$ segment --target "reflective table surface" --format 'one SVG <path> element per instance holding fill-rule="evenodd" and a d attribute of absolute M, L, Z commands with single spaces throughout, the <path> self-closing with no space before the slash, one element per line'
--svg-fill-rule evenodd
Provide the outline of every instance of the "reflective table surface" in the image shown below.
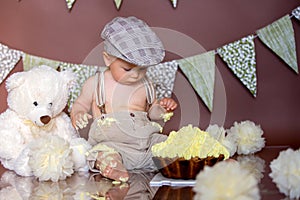
<path fill-rule="evenodd" d="M 91 199 L 110 199 L 115 200 L 128 199 L 133 200 L 137 199 L 140 200 L 148 199 L 165 200 L 169 199 L 176 200 L 186 200 L 193 199 L 194 193 L 191 187 L 173 187 L 169 186 L 151 187 L 150 182 L 156 174 L 142 171 L 134 171 L 130 172 L 130 178 L 128 182 L 120 184 L 104 178 L 99 175 L 90 173 L 75 173 L 70 177 L 65 180 L 57 182 L 40 182 L 33 177 L 21 177 L 10 171 L 5 169 L 0 164 L 0 174 L 1 178 L 0 185 L 0 200 L 9 199 L 68 199 L 76 199 L 80 200 Z M 234 157 L 238 162 L 249 163 L 249 167 L 254 169 L 255 175 L 260 181 L 259 186 L 262 199 L 266 200 L 289 199 L 279 192 L 279 191 L 269 176 L 270 170 L 269 166 L 270 162 L 278 156 L 280 151 L 287 149 L 287 146 L 278 146 L 274 147 L 266 147 L 261 151 L 254 155 L 246 156 L 240 156 Z"/>

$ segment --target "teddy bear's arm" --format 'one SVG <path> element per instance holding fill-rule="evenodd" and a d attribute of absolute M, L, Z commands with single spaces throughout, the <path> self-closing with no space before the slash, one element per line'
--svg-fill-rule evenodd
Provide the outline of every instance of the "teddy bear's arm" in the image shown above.
<path fill-rule="evenodd" d="M 12 111 L 8 109 L 8 110 L 1 114 L 0 117 L 0 147 L 1 145 L 0 152 L 0 157 L 4 157 L 8 159 L 10 158 L 14 158 L 22 151 L 24 147 L 25 139 L 20 132 L 20 120 L 13 111 Z"/>
<path fill-rule="evenodd" d="M 13 111 L 12 111 L 8 109 L 3 113 L 0 116 L 0 147 L 1 145 L 0 152 L 0 157 L 3 162 L 6 161 L 6 168 L 11 168 L 14 166 L 9 166 L 14 164 L 14 160 L 18 157 L 21 152 L 25 147 L 25 139 L 20 132 L 20 120 Z"/>

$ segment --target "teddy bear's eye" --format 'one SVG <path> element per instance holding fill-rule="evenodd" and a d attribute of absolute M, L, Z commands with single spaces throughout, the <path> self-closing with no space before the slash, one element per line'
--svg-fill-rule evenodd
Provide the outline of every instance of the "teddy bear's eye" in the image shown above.
<path fill-rule="evenodd" d="M 33 101 L 33 105 L 36 106 L 39 104 L 35 101 L 34 103 Z"/>
<path fill-rule="evenodd" d="M 49 103 L 49 106 L 52 107 L 53 103 L 51 103 L 53 102 Z"/>

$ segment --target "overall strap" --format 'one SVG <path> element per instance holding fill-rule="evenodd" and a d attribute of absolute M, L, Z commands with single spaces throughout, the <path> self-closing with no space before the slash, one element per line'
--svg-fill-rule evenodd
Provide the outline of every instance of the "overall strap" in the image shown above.
<path fill-rule="evenodd" d="M 147 103 L 150 105 L 152 105 L 154 103 L 155 97 L 155 91 L 152 83 L 145 77 L 143 80 L 144 85 L 146 90 Z"/>
<path fill-rule="evenodd" d="M 106 113 L 105 108 L 105 94 L 104 75 L 104 71 L 101 71 L 98 69 L 95 75 L 95 98 L 97 106 L 100 110 L 101 114 L 105 114 Z"/>

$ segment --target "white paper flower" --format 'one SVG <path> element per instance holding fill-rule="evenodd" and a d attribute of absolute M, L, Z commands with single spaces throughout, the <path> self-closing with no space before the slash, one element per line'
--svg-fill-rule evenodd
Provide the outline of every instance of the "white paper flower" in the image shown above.
<path fill-rule="evenodd" d="M 220 127 L 216 124 L 212 125 L 209 125 L 206 130 L 206 132 L 207 132 L 213 137 L 217 140 L 220 141 L 220 140 L 224 140 L 225 138 L 226 131 L 225 130 L 223 127 Z"/>
<path fill-rule="evenodd" d="M 8 170 L 3 173 L 0 180 L 0 200 L 6 200 L 11 199 L 15 200 L 22 199 L 29 199 L 31 192 L 34 187 L 34 183 L 35 179 L 33 176 L 20 176 L 15 173 L 16 172 L 10 171 Z"/>
<path fill-rule="evenodd" d="M 68 190 L 68 185 L 63 181 L 59 182 L 39 182 L 38 186 L 34 188 L 34 189 L 30 198 L 32 200 L 54 200 L 73 199 L 72 194 L 75 192 L 69 189 Z"/>
<path fill-rule="evenodd" d="M 207 132 L 219 142 L 224 146 L 226 147 L 230 154 L 230 156 L 232 156 L 236 153 L 237 147 L 236 141 L 236 137 L 233 136 L 235 135 L 227 135 L 226 137 L 226 132 L 224 128 L 219 126 L 215 124 L 213 125 L 209 125 L 205 132 Z"/>
<path fill-rule="evenodd" d="M 0 200 L 11 199 L 17 200 L 21 200 L 23 199 L 22 197 L 16 188 L 12 186 L 6 186 L 8 187 L 1 188 L 0 191 Z"/>
<path fill-rule="evenodd" d="M 30 148 L 31 152 L 30 153 L 29 165 L 32 170 L 34 175 L 39 178 L 40 181 L 45 181 L 50 180 L 55 182 L 59 180 L 62 180 L 69 176 L 73 175 L 73 162 L 71 159 L 71 151 L 69 147 L 69 143 L 63 139 L 57 136 L 51 136 L 50 136 L 37 139 L 30 144 Z"/>
<path fill-rule="evenodd" d="M 194 200 L 204 200 L 202 199 L 209 200 L 256 200 L 260 199 L 260 195 L 257 181 L 254 177 L 249 171 L 242 168 L 238 162 L 228 162 L 224 161 L 216 164 L 212 167 L 205 167 L 203 171 L 198 174 L 196 178 L 196 184 L 193 189 L 196 193 Z"/>
<path fill-rule="evenodd" d="M 247 120 L 239 123 L 235 122 L 233 126 L 228 130 L 227 129 L 228 136 L 232 136 L 236 137 L 237 147 L 237 154 L 242 155 L 240 154 L 246 155 L 254 153 L 260 151 L 265 145 L 265 139 L 261 136 L 263 135 L 263 131 L 259 125 L 256 125 L 254 122 Z"/>
<path fill-rule="evenodd" d="M 264 176 L 263 173 L 264 173 L 265 165 L 265 161 L 258 156 L 254 155 L 241 155 L 237 157 L 237 160 L 240 164 L 243 169 L 245 169 L 249 170 L 249 172 L 253 174 L 253 175 L 259 183 Z"/>
<path fill-rule="evenodd" d="M 300 149 L 298 150 L 286 149 L 288 150 L 281 151 L 278 157 L 272 161 L 270 165 L 271 171 L 269 175 L 278 188 L 280 192 L 291 198 L 295 198 L 299 199 L 300 197 Z"/>

